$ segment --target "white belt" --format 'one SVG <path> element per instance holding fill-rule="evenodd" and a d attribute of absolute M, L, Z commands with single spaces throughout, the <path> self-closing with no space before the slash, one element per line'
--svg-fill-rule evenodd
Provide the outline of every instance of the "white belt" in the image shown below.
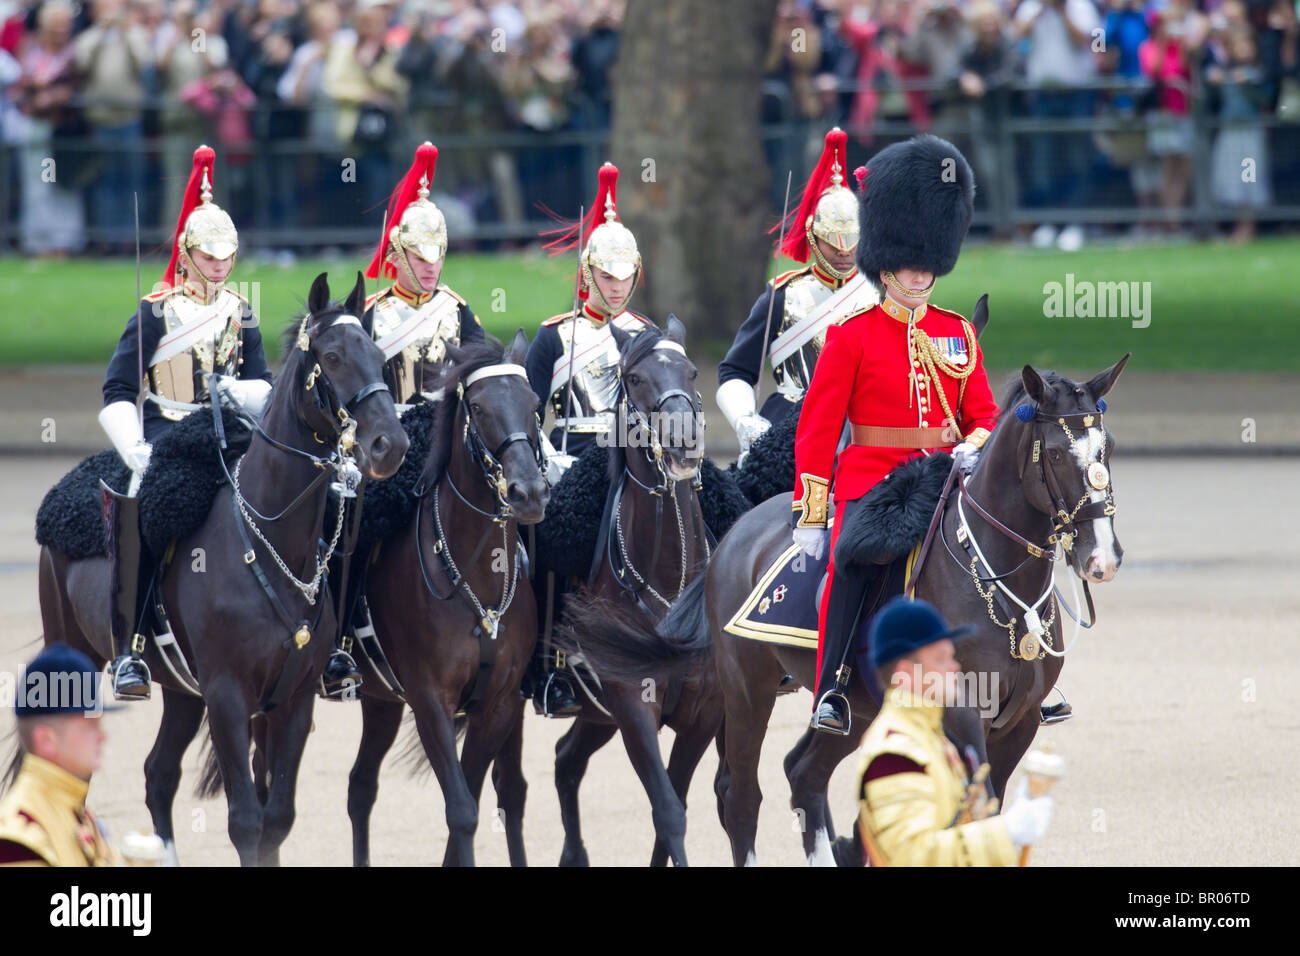
<path fill-rule="evenodd" d="M 790 382 L 782 382 L 777 385 L 776 391 L 792 402 L 802 399 L 805 393 L 805 388 Z"/>
<path fill-rule="evenodd" d="M 573 432 L 605 431 L 612 425 L 613 412 L 596 416 L 578 417 L 555 420 L 555 427 Z"/>
<path fill-rule="evenodd" d="M 176 411 L 191 412 L 211 407 L 205 404 L 188 403 L 170 399 L 155 393 L 151 390 L 147 390 L 146 395 L 149 399 L 159 406 L 166 409 Z"/>

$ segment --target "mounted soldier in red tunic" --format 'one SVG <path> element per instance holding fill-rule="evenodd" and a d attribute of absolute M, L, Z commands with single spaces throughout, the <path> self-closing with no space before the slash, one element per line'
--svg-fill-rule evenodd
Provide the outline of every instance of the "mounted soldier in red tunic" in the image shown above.
<path fill-rule="evenodd" d="M 804 401 L 795 443 L 796 477 L 793 505 L 795 543 L 814 558 L 822 555 L 832 500 L 836 511 L 831 534 L 832 561 L 820 608 L 818 678 L 812 727 L 829 733 L 848 734 L 851 718 L 845 693 L 850 675 L 847 659 L 866 596 L 880 566 L 835 570 L 834 547 L 839 533 L 865 494 L 899 465 L 941 449 L 951 450 L 961 466 L 969 469 L 995 424 L 998 411 L 986 377 L 974 326 L 960 315 L 929 303 L 936 279 L 953 270 L 973 212 L 974 179 L 967 161 L 951 143 L 927 134 L 883 149 L 872 159 L 862 181 L 858 269 L 884 295 L 880 303 L 830 328 Z M 849 443 L 837 454 L 842 432 L 847 430 Z"/>

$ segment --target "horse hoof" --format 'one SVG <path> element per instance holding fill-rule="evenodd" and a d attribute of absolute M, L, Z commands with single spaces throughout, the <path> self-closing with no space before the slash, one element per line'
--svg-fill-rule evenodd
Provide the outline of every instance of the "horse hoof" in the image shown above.
<path fill-rule="evenodd" d="M 564 851 L 559 862 L 559 867 L 589 867 L 589 860 L 585 848 L 580 848 L 575 851 L 571 851 L 567 849 Z"/>

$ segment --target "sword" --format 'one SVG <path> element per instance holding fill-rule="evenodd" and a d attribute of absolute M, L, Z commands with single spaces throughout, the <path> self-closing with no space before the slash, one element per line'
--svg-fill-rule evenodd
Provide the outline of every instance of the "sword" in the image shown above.
<path fill-rule="evenodd" d="M 761 385 L 767 354 L 776 290 L 774 284 L 780 262 L 780 251 L 784 241 L 785 228 L 789 210 L 789 204 L 792 176 L 792 171 L 788 171 L 780 233 L 771 281 L 773 286 L 769 301 L 767 320 L 765 326 L 757 379 L 755 383 L 755 407 L 761 407 Z"/>
<path fill-rule="evenodd" d="M 139 388 L 136 399 L 137 415 L 143 435 L 144 375 L 142 329 L 141 325 L 140 306 L 142 299 L 140 225 L 139 215 L 138 192 L 134 192 L 133 197 L 134 207 L 137 295 L 136 297 L 137 311 L 136 323 L 137 327 L 137 359 Z"/>
<path fill-rule="evenodd" d="M 580 299 L 582 240 L 585 212 L 585 205 L 580 210 L 578 225 L 578 263 L 571 323 L 570 354 L 568 373 L 566 385 L 566 396 L 564 406 L 565 422 L 561 453 L 567 455 L 567 448 L 572 410 L 573 367 L 576 344 L 576 329 Z"/>

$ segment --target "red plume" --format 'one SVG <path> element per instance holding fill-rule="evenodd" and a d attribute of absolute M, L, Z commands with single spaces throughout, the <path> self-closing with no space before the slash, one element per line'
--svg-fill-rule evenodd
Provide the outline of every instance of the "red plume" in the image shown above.
<path fill-rule="evenodd" d="M 858 184 L 858 190 L 861 194 L 865 189 L 865 181 L 869 172 L 868 168 L 864 166 L 860 166 L 855 169 L 853 174 Z"/>
<path fill-rule="evenodd" d="M 822 156 L 804 188 L 800 205 L 785 221 L 785 239 L 778 252 L 802 263 L 807 261 L 810 255 L 806 230 L 803 225 L 814 213 L 821 195 L 831 184 L 832 166 L 838 161 L 842 176 L 845 169 L 845 153 L 847 134 L 836 126 L 826 134 Z M 778 223 L 768 233 L 776 233 L 782 224 Z"/>
<path fill-rule="evenodd" d="M 598 175 L 598 192 L 595 200 L 584 220 L 561 226 L 559 229 L 545 231 L 540 235 L 553 238 L 543 246 L 550 251 L 549 255 L 553 256 L 561 254 L 576 247 L 580 236 L 588 237 L 595 228 L 603 223 L 607 196 L 614 202 L 617 222 L 616 189 L 619 172 L 614 164 L 607 162 L 601 166 Z"/>
<path fill-rule="evenodd" d="M 178 267 L 179 245 L 189 216 L 200 203 L 204 169 L 208 174 L 209 185 L 213 183 L 213 170 L 215 159 L 214 149 L 204 145 L 194 150 L 192 172 L 185 191 L 182 205 L 173 238 L 170 259 L 162 281 L 165 286 L 169 287 L 173 286 Z"/>
<path fill-rule="evenodd" d="M 431 185 L 439 151 L 435 146 L 427 142 L 417 148 L 414 161 L 408 172 L 391 197 L 385 220 L 384 231 L 374 256 L 365 274 L 369 278 L 380 278 L 381 274 L 389 278 L 394 278 L 396 274 L 393 266 L 385 261 L 389 243 L 389 233 L 392 227 L 398 224 L 402 215 L 410 204 L 417 199 L 421 180 L 426 174 Z"/>

